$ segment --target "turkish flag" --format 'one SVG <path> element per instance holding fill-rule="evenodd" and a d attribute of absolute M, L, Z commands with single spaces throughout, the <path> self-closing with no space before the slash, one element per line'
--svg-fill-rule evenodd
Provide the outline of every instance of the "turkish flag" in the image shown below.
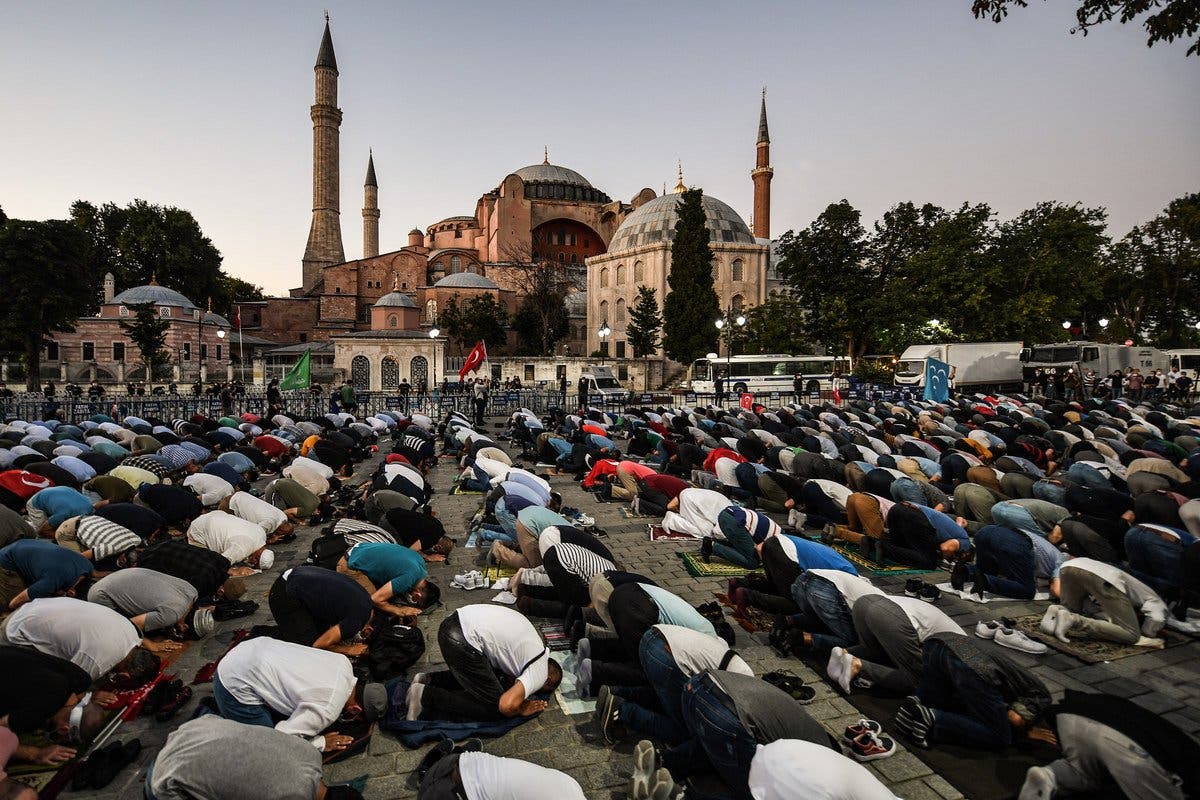
<path fill-rule="evenodd" d="M 464 380 L 468 373 L 474 371 L 487 360 L 486 344 L 481 340 L 472 348 L 459 372 L 460 381 Z"/>

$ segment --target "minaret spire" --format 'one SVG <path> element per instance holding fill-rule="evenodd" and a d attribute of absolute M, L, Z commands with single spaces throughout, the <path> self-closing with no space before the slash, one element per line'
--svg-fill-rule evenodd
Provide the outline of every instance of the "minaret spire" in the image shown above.
<path fill-rule="evenodd" d="M 674 189 L 674 194 L 679 194 L 686 191 L 686 187 L 684 184 L 682 171 L 681 160 L 678 160 L 678 182 Z"/>
<path fill-rule="evenodd" d="M 753 222 L 752 228 L 755 238 L 770 239 L 770 185 L 773 175 L 773 170 L 770 165 L 770 145 L 765 96 L 766 89 L 764 85 L 762 92 L 756 149 L 756 165 L 751 174 L 754 187 Z"/>
<path fill-rule="evenodd" d="M 379 227 L 380 211 L 378 205 L 378 187 L 373 159 L 373 150 L 369 150 L 369 160 L 364 185 L 364 206 L 362 210 L 363 224 L 363 258 L 370 258 L 379 255 Z"/>
<path fill-rule="evenodd" d="M 543 164 L 546 165 L 550 164 L 548 156 L 548 145 L 544 145 L 544 159 Z"/>
<path fill-rule="evenodd" d="M 343 113 L 337 108 L 338 69 L 328 21 L 328 14 L 315 65 L 315 97 L 310 112 L 313 123 L 313 214 L 308 241 L 303 259 L 303 289 L 308 292 L 321 281 L 323 267 L 345 261 L 340 226 L 340 194 L 339 190 L 340 128 Z"/>

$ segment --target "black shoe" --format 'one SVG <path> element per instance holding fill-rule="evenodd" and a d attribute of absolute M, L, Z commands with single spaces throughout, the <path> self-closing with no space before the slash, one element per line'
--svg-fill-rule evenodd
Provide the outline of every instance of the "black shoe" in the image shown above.
<path fill-rule="evenodd" d="M 700 554 L 702 559 L 705 563 L 709 563 L 713 554 L 713 538 L 707 536 L 702 539 Z"/>
<path fill-rule="evenodd" d="M 981 570 L 976 569 L 975 580 L 972 588 L 971 593 L 978 595 L 981 599 L 986 592 L 990 591 L 990 585 L 986 574 Z"/>
<path fill-rule="evenodd" d="M 624 739 L 627 733 L 626 729 L 620 720 L 621 698 L 612 693 L 608 686 L 602 686 L 597 694 L 596 714 L 595 718 L 606 743 L 613 745 Z"/>
<path fill-rule="evenodd" d="M 574 651 L 578 643 L 586 635 L 586 622 L 582 619 L 577 619 L 569 630 L 569 635 L 570 649 Z"/>
<path fill-rule="evenodd" d="M 921 588 L 925 583 L 919 578 L 908 578 L 905 583 L 904 594 L 906 596 L 915 598 L 919 596 Z"/>
<path fill-rule="evenodd" d="M 925 583 L 919 591 L 919 598 L 930 603 L 935 603 L 940 599 L 941 591 L 936 585 Z"/>
<path fill-rule="evenodd" d="M 142 749 L 140 739 L 135 738 L 123 743 L 118 743 L 105 760 L 92 773 L 89 787 L 93 789 L 102 789 L 109 785 L 122 770 L 136 760 Z"/>
<path fill-rule="evenodd" d="M 444 757 L 451 755 L 454 749 L 454 744 L 452 740 L 448 738 L 443 738 L 434 745 L 425 755 L 419 763 L 416 770 L 419 779 L 423 780 L 425 776 L 434 765 Z"/>
<path fill-rule="evenodd" d="M 457 754 L 468 752 L 478 752 L 482 750 L 482 743 L 481 739 L 472 737 L 465 740 L 459 745 L 453 748 L 452 753 Z"/>
<path fill-rule="evenodd" d="M 950 581 L 951 585 L 955 590 L 960 591 L 964 588 L 966 580 L 968 576 L 967 566 L 965 562 L 959 561 L 954 566 L 950 575 Z"/>

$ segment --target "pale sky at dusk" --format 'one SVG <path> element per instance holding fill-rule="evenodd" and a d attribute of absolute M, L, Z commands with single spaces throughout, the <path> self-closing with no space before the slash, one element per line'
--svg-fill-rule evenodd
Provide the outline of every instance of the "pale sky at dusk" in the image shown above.
<path fill-rule="evenodd" d="M 844 197 L 861 209 L 868 224 L 895 202 L 987 202 L 1005 218 L 1044 199 L 1106 206 L 1115 236 L 1158 213 L 1173 198 L 1200 189 L 1200 58 L 1185 58 L 1186 42 L 1147 47 L 1141 26 L 1111 24 L 1072 37 L 1073 1 L 1034 2 L 999 26 L 972 18 L 969 0 L 864 0 L 719 3 L 702 0 L 578 2 L 74 2 L 3 2 L 0 32 L 0 205 L 13 218 L 64 217 L 73 199 L 123 203 L 136 198 L 189 209 L 224 256 L 227 271 L 278 293 L 297 285 L 311 213 L 311 121 L 314 63 L 328 6 L 340 75 L 342 233 L 347 259 L 361 256 L 362 185 L 369 146 L 376 152 L 383 252 L 404 246 L 408 229 L 472 211 L 478 197 L 520 166 L 540 162 L 546 144 L 553 162 L 575 169 L 615 199 L 629 200 L 640 188 L 674 184 L 676 159 L 682 159 L 685 179 L 750 217 L 759 88 L 767 84 L 774 169 L 772 235 L 807 226 L 826 205 Z"/>

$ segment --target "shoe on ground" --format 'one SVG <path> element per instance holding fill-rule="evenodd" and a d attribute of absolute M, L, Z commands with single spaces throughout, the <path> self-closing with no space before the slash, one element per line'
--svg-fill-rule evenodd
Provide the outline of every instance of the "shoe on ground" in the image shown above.
<path fill-rule="evenodd" d="M 920 578 L 910 578 L 906 580 L 904 591 L 905 596 L 915 598 L 919 596 L 921 587 L 924 583 Z"/>
<path fill-rule="evenodd" d="M 920 599 L 932 604 L 937 602 L 941 596 L 941 591 L 936 585 L 924 583 L 919 591 L 918 595 Z"/>
<path fill-rule="evenodd" d="M 996 643 L 1011 649 L 1031 654 L 1039 655 L 1047 653 L 1048 647 L 1043 643 L 1032 639 L 1023 632 L 1012 628 L 1000 627 L 993 638 Z"/>
<path fill-rule="evenodd" d="M 702 537 L 700 553 L 702 559 L 704 563 L 709 563 L 713 554 L 713 538 L 708 536 Z"/>
<path fill-rule="evenodd" d="M 890 757 L 896 752 L 897 747 L 895 742 L 892 738 L 882 736 L 872 732 L 864 732 L 850 742 L 847 749 L 852 757 L 859 762 L 867 762 Z"/>
<path fill-rule="evenodd" d="M 654 780 L 657 767 L 657 754 L 653 742 L 646 740 L 640 740 L 634 749 L 634 768 L 630 783 L 629 796 L 632 800 L 649 800 L 651 787 Z"/>
<path fill-rule="evenodd" d="M 883 726 L 877 721 L 865 718 L 860 718 L 857 722 L 847 726 L 844 731 L 843 736 L 843 740 L 848 743 L 864 733 L 869 733 L 880 734 L 883 730 Z"/>
<path fill-rule="evenodd" d="M 1024 783 L 1019 795 L 1019 800 L 1050 800 L 1056 796 L 1057 784 L 1055 776 L 1052 770 L 1042 766 L 1032 766 L 1027 772 Z"/>
<path fill-rule="evenodd" d="M 595 525 L 595 519 L 585 514 L 581 513 L 576 517 L 576 521 L 581 526 L 585 528 Z"/>
<path fill-rule="evenodd" d="M 608 686 L 602 686 L 597 694 L 595 717 L 599 728 L 607 744 L 613 745 L 623 740 L 626 735 L 626 730 L 620 719 L 621 698 L 615 695 Z"/>
<path fill-rule="evenodd" d="M 975 627 L 975 635 L 983 639 L 994 640 L 1001 627 L 1000 622 L 996 620 L 984 621 L 980 620 Z"/>

